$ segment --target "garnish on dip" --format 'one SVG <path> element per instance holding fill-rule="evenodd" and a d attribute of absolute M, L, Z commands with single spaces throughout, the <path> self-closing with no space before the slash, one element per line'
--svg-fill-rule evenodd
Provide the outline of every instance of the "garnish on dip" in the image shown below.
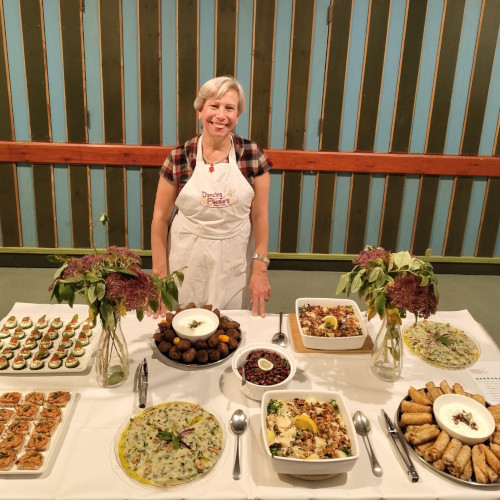
<path fill-rule="evenodd" d="M 469 427 L 473 430 L 478 430 L 478 426 L 476 422 L 473 420 L 473 416 L 471 412 L 467 412 L 467 411 L 463 409 L 458 413 L 452 416 L 453 421 L 455 425 L 457 425 L 461 422 L 468 426 Z"/>
<path fill-rule="evenodd" d="M 194 329 L 198 327 L 204 323 L 205 322 L 201 321 L 193 320 L 190 324 L 189 322 L 189 327 L 190 329 Z"/>

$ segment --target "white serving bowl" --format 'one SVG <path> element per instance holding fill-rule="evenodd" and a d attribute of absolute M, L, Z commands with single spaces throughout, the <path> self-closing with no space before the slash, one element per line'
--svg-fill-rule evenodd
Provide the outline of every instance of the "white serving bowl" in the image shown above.
<path fill-rule="evenodd" d="M 317 298 L 296 298 L 295 310 L 299 330 L 304 347 L 312 349 L 331 350 L 345 350 L 358 349 L 362 348 L 368 335 L 365 323 L 360 310 L 355 301 L 347 299 Z M 362 331 L 362 335 L 347 337 L 321 337 L 304 334 L 300 323 L 299 308 L 306 305 L 331 307 L 338 306 L 351 306 L 359 322 Z"/>
<path fill-rule="evenodd" d="M 276 472 L 298 476 L 307 479 L 314 479 L 323 476 L 330 476 L 349 471 L 353 468 L 359 456 L 359 447 L 356 433 L 353 424 L 351 414 L 341 394 L 330 391 L 298 390 L 274 390 L 264 393 L 261 404 L 261 417 L 262 437 L 266 454 L 271 461 L 272 466 Z M 266 435 L 266 426 L 267 406 L 271 399 L 288 401 L 295 398 L 304 399 L 313 398 L 319 401 L 328 402 L 334 399 L 337 403 L 345 424 L 351 443 L 351 456 L 340 458 L 310 460 L 295 458 L 273 456 L 270 451 Z"/>
<path fill-rule="evenodd" d="M 434 401 L 433 408 L 434 416 L 440 428 L 446 431 L 450 436 L 458 439 L 464 444 L 472 446 L 486 441 L 492 435 L 495 430 L 495 422 L 492 415 L 485 406 L 470 397 L 458 394 L 445 394 L 440 396 Z M 473 430 L 464 423 L 455 424 L 452 417 L 463 411 L 472 414 L 472 419 L 478 425 L 478 430 Z"/>
<path fill-rule="evenodd" d="M 242 392 L 248 397 L 255 400 L 260 401 L 266 392 L 272 390 L 285 388 L 288 383 L 293 379 L 296 371 L 296 364 L 294 359 L 289 351 L 276 345 L 269 343 L 264 343 L 262 344 L 249 344 L 238 349 L 235 353 L 232 359 L 232 368 L 234 373 L 237 377 Z M 241 385 L 242 378 L 237 369 L 244 363 L 250 352 L 256 350 L 263 350 L 273 352 L 279 354 L 287 360 L 290 366 L 290 372 L 287 378 L 278 384 L 270 385 L 258 385 L 247 381 L 244 385 Z"/>
<path fill-rule="evenodd" d="M 195 342 L 198 340 L 206 340 L 217 330 L 219 323 L 219 318 L 215 313 L 210 310 L 202 308 L 191 308 L 180 311 L 174 315 L 172 322 L 172 327 L 179 337 Z M 189 324 L 196 320 L 201 322 L 202 324 L 195 328 L 189 328 Z"/>

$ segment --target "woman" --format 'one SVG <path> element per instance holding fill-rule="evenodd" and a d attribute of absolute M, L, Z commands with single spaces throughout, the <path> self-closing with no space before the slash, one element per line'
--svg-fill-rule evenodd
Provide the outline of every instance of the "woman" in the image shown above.
<path fill-rule="evenodd" d="M 269 298 L 271 290 L 267 274 L 267 256 L 269 231 L 268 208 L 271 163 L 258 145 L 233 133 L 240 114 L 245 110 L 245 94 L 239 82 L 231 77 L 218 77 L 204 83 L 193 103 L 203 127 L 203 132 L 172 150 L 161 168 L 154 210 L 151 235 L 153 266 L 153 274 L 163 277 L 170 272 L 186 266 L 184 283 L 179 290 L 179 303 L 181 307 L 192 301 L 198 306 L 210 304 L 221 309 L 247 309 L 251 302 L 253 314 L 265 317 L 265 303 Z M 177 211 L 168 232 L 168 225 L 175 206 Z"/>

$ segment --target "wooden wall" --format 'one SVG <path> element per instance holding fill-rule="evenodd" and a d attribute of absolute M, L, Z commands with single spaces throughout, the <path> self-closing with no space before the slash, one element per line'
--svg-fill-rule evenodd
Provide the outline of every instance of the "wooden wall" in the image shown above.
<path fill-rule="evenodd" d="M 109 147 L 99 157 L 100 163 L 85 163 L 92 155 L 64 156 L 64 144 L 171 146 L 184 141 L 199 130 L 192 104 L 199 84 L 216 75 L 235 74 L 248 94 L 248 110 L 239 120 L 237 132 L 258 142 L 277 161 L 272 175 L 270 211 L 271 232 L 270 251 L 285 254 L 353 254 L 369 243 L 422 254 L 428 246 L 441 257 L 500 257 L 500 157 L 499 122 L 500 96 L 500 2 L 496 0 L 185 0 L 0 0 L 0 221 L 0 251 L 90 247 L 89 223 L 97 246 L 113 244 L 148 250 L 158 163 L 141 164 L 124 154 L 123 163 L 117 165 Z M 24 143 L 55 144 L 61 153 L 48 163 L 41 148 L 26 159 Z M 303 163 L 287 168 L 295 157 L 286 156 L 286 151 L 339 152 L 327 160 L 296 155 Z M 111 219 L 107 229 L 97 223 L 101 212 Z M 360 169 L 357 154 L 373 156 Z M 484 169 L 470 158 L 487 159 Z"/>

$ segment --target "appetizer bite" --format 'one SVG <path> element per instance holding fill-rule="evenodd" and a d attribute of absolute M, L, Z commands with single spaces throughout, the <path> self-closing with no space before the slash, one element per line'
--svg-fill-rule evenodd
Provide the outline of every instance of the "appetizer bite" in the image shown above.
<path fill-rule="evenodd" d="M 483 484 L 498 482 L 500 472 L 500 446 L 494 441 L 500 437 L 500 405 L 488 406 L 481 394 L 468 394 L 458 382 L 451 386 L 444 380 L 437 386 L 432 382 L 428 382 L 425 389 L 417 389 L 410 387 L 407 398 L 401 402 L 399 424 L 405 438 L 416 454 L 435 468 L 461 480 Z M 496 423 L 496 429 L 490 436 L 488 431 L 484 432 L 486 424 L 483 414 L 491 414 Z M 444 395 L 455 395 L 460 395 L 465 398 L 461 405 L 455 398 L 438 400 Z M 477 404 L 483 411 L 476 409 Z"/>
<path fill-rule="evenodd" d="M 31 328 L 33 326 L 33 322 L 29 316 L 25 317 L 23 317 L 19 324 L 19 326 L 23 329 Z"/>
<path fill-rule="evenodd" d="M 7 320 L 4 326 L 9 329 L 15 328 L 18 324 L 17 320 L 15 316 L 10 316 Z"/>

